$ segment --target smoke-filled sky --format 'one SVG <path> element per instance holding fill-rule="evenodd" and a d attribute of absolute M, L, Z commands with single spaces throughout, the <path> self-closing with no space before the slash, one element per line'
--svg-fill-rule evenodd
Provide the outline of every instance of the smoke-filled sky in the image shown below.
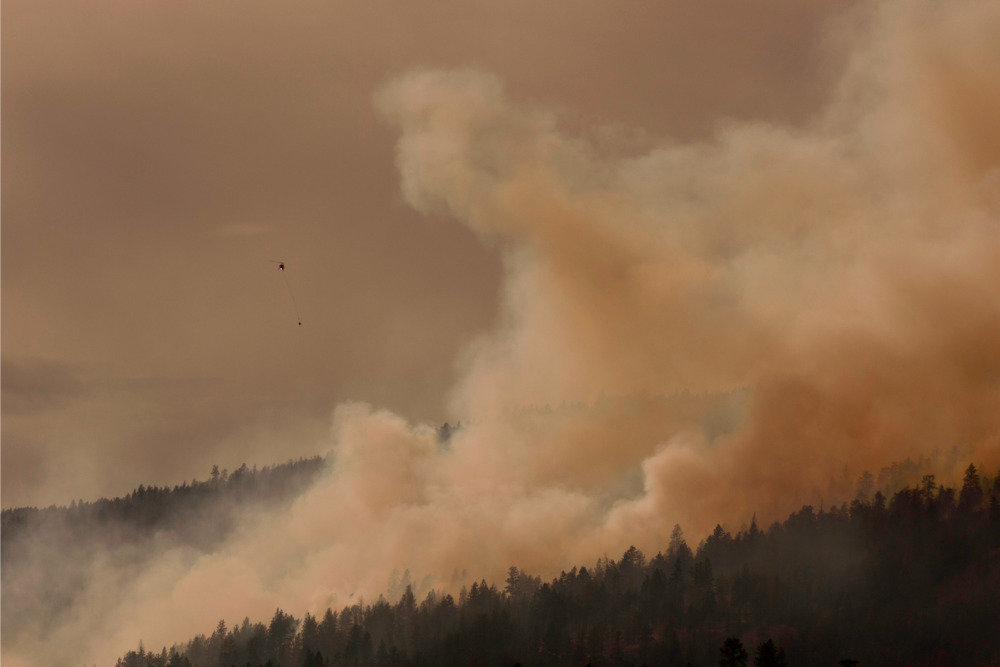
<path fill-rule="evenodd" d="M 455 569 L 494 579 L 512 564 L 545 574 L 635 545 L 655 552 L 678 522 L 695 540 L 718 522 L 770 521 L 803 504 L 849 500 L 859 474 L 911 457 L 949 479 L 969 462 L 1000 466 L 1000 73 L 1000 2 L 828 3 L 805 2 L 555 3 L 316 4 L 107 2 L 63 6 L 14 0 L 3 8 L 3 505 L 44 504 L 205 475 L 212 462 L 231 467 L 329 451 L 329 469 L 282 514 L 249 517 L 214 553 L 196 556 L 167 544 L 127 586 L 96 564 L 78 598 L 80 611 L 43 646 L 28 637 L 4 656 L 42 663 L 53 647 L 104 662 L 143 639 L 155 647 L 210 630 L 218 618 L 266 617 L 278 605 L 297 614 L 381 593 L 393 569 L 443 586 Z M 274 259 L 284 260 L 303 324 L 300 328 Z M 445 419 L 464 423 L 444 447 L 431 428 Z"/>
<path fill-rule="evenodd" d="M 415 69 L 475 68 L 501 81 L 512 101 L 544 110 L 567 136 L 595 142 L 597 150 L 620 155 L 707 137 L 730 120 L 801 125 L 821 111 L 847 61 L 841 44 L 858 20 L 838 14 L 848 2 L 775 1 L 762 8 L 738 1 L 633 3 L 435 2 L 70 2 L 12 0 L 3 3 L 3 209 L 2 213 L 3 507 L 120 494 L 141 482 L 173 483 L 205 474 L 212 464 L 266 463 L 327 450 L 330 412 L 341 400 L 363 400 L 429 424 L 464 417 L 449 407 L 448 392 L 464 374 L 470 345 L 500 322 L 503 237 L 472 233 L 447 211 L 418 212 L 402 193 L 394 156 L 400 128 L 381 117 L 372 98 L 386 83 Z M 303 321 L 298 329 L 291 303 L 269 259 L 285 260 Z"/>

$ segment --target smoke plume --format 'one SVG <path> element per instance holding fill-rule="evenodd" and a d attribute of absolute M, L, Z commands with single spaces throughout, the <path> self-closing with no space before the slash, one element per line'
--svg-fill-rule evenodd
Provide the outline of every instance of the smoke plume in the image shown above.
<path fill-rule="evenodd" d="M 499 324 L 458 359 L 464 374 L 451 395 L 451 413 L 463 425 L 443 444 L 433 429 L 363 404 L 340 405 L 334 412 L 329 472 L 282 513 L 248 517 L 240 530 L 215 553 L 193 557 L 169 548 L 123 590 L 107 593 L 112 577 L 95 565 L 94 581 L 77 603 L 81 616 L 43 646 L 5 646 L 5 657 L 48 655 L 69 645 L 103 664 L 141 640 L 155 648 L 212 629 L 219 618 L 268 617 L 276 605 L 298 614 L 379 596 L 393 570 L 409 570 L 424 590 L 460 585 L 463 575 L 498 580 L 511 564 L 545 575 L 634 545 L 654 552 L 664 546 L 675 522 L 696 539 L 717 523 L 774 520 L 806 503 L 847 501 L 860 474 L 908 457 L 931 459 L 945 477 L 970 460 L 995 468 L 1000 464 L 1000 72 L 1000 3 L 956 2 L 869 8 L 844 20 L 839 42 L 852 51 L 847 70 L 822 113 L 802 127 L 720 121 L 713 139 L 690 145 L 663 139 L 631 154 L 562 128 L 559 114 L 508 98 L 499 78 L 478 70 L 416 70 L 393 81 L 377 94 L 376 107 L 400 132 L 397 156 L 403 195 L 419 211 L 445 213 L 502 249 L 505 273 Z"/>

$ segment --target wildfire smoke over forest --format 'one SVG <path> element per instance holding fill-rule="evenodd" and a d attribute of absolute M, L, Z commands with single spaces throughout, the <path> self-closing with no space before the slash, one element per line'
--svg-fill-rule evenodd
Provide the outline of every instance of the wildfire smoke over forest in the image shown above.
<path fill-rule="evenodd" d="M 803 504 L 849 500 L 859 475 L 907 458 L 931 460 L 943 476 L 954 477 L 970 459 L 994 470 L 1000 463 L 1000 127 L 1000 4 L 959 2 L 894 5 L 865 10 L 864 31 L 840 38 L 849 63 L 823 111 L 803 126 L 721 121 L 712 139 L 696 143 L 644 140 L 643 151 L 623 150 L 604 134 L 566 131 L 558 113 L 510 98 L 498 77 L 477 69 L 416 70 L 390 81 L 375 97 L 379 114 L 399 131 L 397 158 L 404 197 L 418 211 L 444 213 L 499 246 L 503 259 L 502 309 L 496 328 L 466 349 L 449 405 L 462 426 L 443 444 L 434 429 L 360 402 L 335 408 L 328 471 L 283 512 L 249 515 L 219 549 L 204 555 L 166 547 L 124 589 L 108 589 L 115 577 L 97 562 L 73 618 L 57 628 L 45 647 L 4 644 L 5 660 L 65 649 L 104 663 L 140 638 L 155 648 L 212 628 L 219 618 L 267 617 L 277 605 L 299 614 L 382 594 L 392 571 L 408 570 L 425 587 L 448 588 L 462 575 L 498 580 L 511 564 L 544 574 L 634 545 L 655 553 L 676 523 L 697 540 L 718 523 L 775 520 Z"/>

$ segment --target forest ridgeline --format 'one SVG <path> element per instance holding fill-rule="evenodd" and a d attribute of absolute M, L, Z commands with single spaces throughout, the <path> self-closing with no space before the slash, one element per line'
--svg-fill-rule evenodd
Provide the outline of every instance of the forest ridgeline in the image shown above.
<path fill-rule="evenodd" d="M 665 548 L 650 559 L 633 546 L 618 559 L 600 558 L 593 567 L 577 567 L 547 582 L 512 566 L 503 586 L 480 580 L 454 597 L 431 590 L 420 603 L 408 585 L 398 600 L 378 599 L 299 619 L 279 609 L 268 623 L 247 619 L 230 629 L 221 620 L 214 632 L 158 652 L 131 651 L 118 661 L 119 667 L 393 665 L 712 665 L 830 665 L 843 664 L 1000 665 L 1000 474 L 989 483 L 970 464 L 960 489 L 938 486 L 931 474 L 888 497 L 880 493 L 818 511 L 809 505 L 762 531 L 755 521 L 734 535 L 720 526 L 693 551 L 678 526 Z"/>

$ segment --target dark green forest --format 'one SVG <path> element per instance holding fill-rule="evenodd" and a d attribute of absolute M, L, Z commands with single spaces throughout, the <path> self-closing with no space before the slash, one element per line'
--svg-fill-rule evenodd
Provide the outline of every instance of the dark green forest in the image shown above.
<path fill-rule="evenodd" d="M 865 489 L 852 503 L 817 509 L 807 506 L 762 531 L 755 520 L 734 535 L 720 526 L 692 551 L 678 526 L 660 552 L 650 557 L 633 547 L 617 558 L 603 557 L 591 566 L 579 566 L 547 582 L 512 565 L 504 584 L 479 581 L 455 596 L 431 591 L 419 602 L 409 586 L 398 600 L 380 599 L 298 618 L 278 609 L 270 620 L 245 620 L 233 628 L 220 621 L 214 631 L 172 648 L 151 652 L 141 647 L 118 660 L 118 667 L 403 665 L 1000 665 L 1000 475 L 988 483 L 971 464 L 959 489 L 939 486 L 931 475 L 888 496 Z"/>

